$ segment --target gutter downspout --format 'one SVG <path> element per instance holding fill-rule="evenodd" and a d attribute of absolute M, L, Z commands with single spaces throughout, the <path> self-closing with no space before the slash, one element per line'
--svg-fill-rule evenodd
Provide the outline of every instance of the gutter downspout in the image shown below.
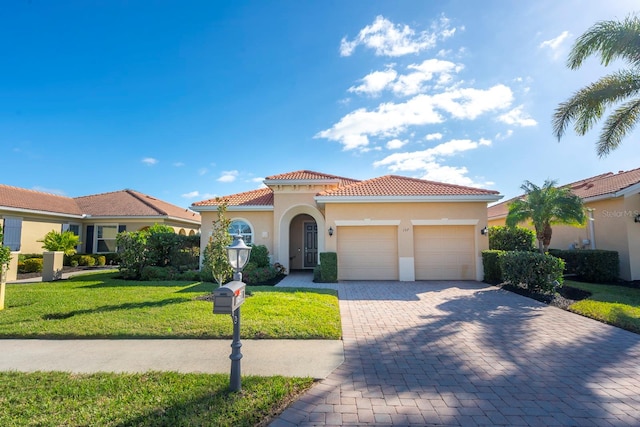
<path fill-rule="evenodd" d="M 594 224 L 595 221 L 593 213 L 595 209 L 591 208 L 588 208 L 587 210 L 589 218 L 588 219 L 589 224 L 590 244 L 590 249 L 594 250 L 595 249 L 596 249 L 595 237 Z"/>

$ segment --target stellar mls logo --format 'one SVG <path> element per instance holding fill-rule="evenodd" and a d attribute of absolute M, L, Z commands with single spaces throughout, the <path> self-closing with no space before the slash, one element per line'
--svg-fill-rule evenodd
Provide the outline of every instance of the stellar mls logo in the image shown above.
<path fill-rule="evenodd" d="M 618 211 L 618 210 L 611 211 L 607 210 L 603 210 L 602 212 L 602 216 L 606 218 L 626 218 L 624 217 L 634 218 L 640 215 L 640 211 L 636 210 L 622 210 Z"/>

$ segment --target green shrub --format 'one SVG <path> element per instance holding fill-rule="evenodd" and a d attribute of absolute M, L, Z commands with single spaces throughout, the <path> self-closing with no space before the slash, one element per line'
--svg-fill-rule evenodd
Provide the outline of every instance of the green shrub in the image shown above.
<path fill-rule="evenodd" d="M 561 259 L 548 254 L 541 254 L 536 252 L 520 251 L 506 251 L 499 258 L 504 281 L 505 280 L 515 286 L 519 286 L 524 285 L 529 291 L 536 292 L 552 292 L 556 286 L 561 285 L 563 281 L 564 261 Z"/>
<path fill-rule="evenodd" d="M 333 283 L 337 282 L 338 271 L 337 262 L 337 253 L 333 252 L 323 252 L 319 254 L 320 258 L 320 278 L 319 282 L 328 283 Z M 315 274 L 314 279 L 315 281 Z"/>
<path fill-rule="evenodd" d="M 602 283 L 613 282 L 619 277 L 619 256 L 618 251 L 581 249 L 579 250 L 549 250 L 553 255 L 562 258 L 566 264 L 565 273 L 571 274 L 575 274 L 583 280 L 594 283 Z"/>
<path fill-rule="evenodd" d="M 255 266 L 247 270 L 246 267 L 243 273 L 243 281 L 248 285 L 257 285 L 271 280 L 278 276 L 278 271 L 272 266 L 263 267 L 259 267 Z"/>
<path fill-rule="evenodd" d="M 320 265 L 316 265 L 314 268 L 313 273 L 313 282 L 318 283 L 322 282 L 321 281 L 321 270 Z"/>
<path fill-rule="evenodd" d="M 95 261 L 95 265 L 100 266 L 105 266 L 106 264 L 106 256 L 102 255 L 97 255 L 95 256 L 94 257 Z"/>
<path fill-rule="evenodd" d="M 500 258 L 506 251 L 498 250 L 486 250 L 482 251 L 482 255 L 484 274 L 484 282 L 494 284 L 501 283 L 503 279 L 502 271 L 500 267 Z"/>
<path fill-rule="evenodd" d="M 18 254 L 18 260 L 22 262 L 23 262 L 28 259 L 35 258 L 39 259 L 43 259 L 43 254 Z"/>
<path fill-rule="evenodd" d="M 535 243 L 536 239 L 535 232 L 526 228 L 518 227 L 494 226 L 489 228 L 489 250 L 516 251 L 531 251 L 535 250 Z"/>
<path fill-rule="evenodd" d="M 119 252 L 119 260 L 118 267 L 122 278 L 127 279 L 140 279 L 143 268 L 148 264 L 146 258 L 146 241 L 147 235 L 144 231 L 130 232 L 124 232 L 117 233 L 116 242 Z"/>
<path fill-rule="evenodd" d="M 41 272 L 43 268 L 43 258 L 30 258 L 18 263 L 18 273 L 34 273 Z"/>
<path fill-rule="evenodd" d="M 268 267 L 270 264 L 269 253 L 267 247 L 263 245 L 253 245 L 250 255 L 250 261 L 258 267 Z"/>
<path fill-rule="evenodd" d="M 118 265 L 120 262 L 120 257 L 118 253 L 107 253 L 103 255 L 106 257 L 106 265 Z"/>
<path fill-rule="evenodd" d="M 79 237 L 70 231 L 59 232 L 52 230 L 45 235 L 43 239 L 37 241 L 43 243 L 42 248 L 48 251 L 63 251 L 65 254 L 70 256 L 76 253 L 76 246 L 80 245 Z"/>
<path fill-rule="evenodd" d="M 78 258 L 78 262 L 80 266 L 93 266 L 95 263 L 95 259 L 93 256 L 89 255 L 80 255 Z"/>
<path fill-rule="evenodd" d="M 148 265 L 164 267 L 170 265 L 172 260 L 180 249 L 179 242 L 180 238 L 171 227 L 165 225 L 155 224 L 144 231 L 147 234 L 146 239 L 146 257 Z"/>
<path fill-rule="evenodd" d="M 179 273 L 175 268 L 171 267 L 149 266 L 145 266 L 142 270 L 140 280 L 147 281 L 153 280 L 162 281 L 175 280 Z"/>
<path fill-rule="evenodd" d="M 189 271 L 185 271 L 178 274 L 176 276 L 174 280 L 189 281 L 201 281 L 201 276 L 199 271 L 195 270 L 191 270 Z"/>
<path fill-rule="evenodd" d="M 69 266 L 73 267 L 77 267 L 79 264 L 78 260 L 72 259 L 73 260 L 69 261 Z"/>

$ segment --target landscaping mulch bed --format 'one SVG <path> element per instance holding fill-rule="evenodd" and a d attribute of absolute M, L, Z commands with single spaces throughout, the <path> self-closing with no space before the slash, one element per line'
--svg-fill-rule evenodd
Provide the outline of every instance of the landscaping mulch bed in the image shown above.
<path fill-rule="evenodd" d="M 549 305 L 557 307 L 566 310 L 571 305 L 578 301 L 585 299 L 591 296 L 591 293 L 580 289 L 569 286 L 563 286 L 554 294 L 550 294 L 531 292 L 526 289 L 516 286 L 508 284 L 499 285 L 500 288 L 531 298 Z"/>

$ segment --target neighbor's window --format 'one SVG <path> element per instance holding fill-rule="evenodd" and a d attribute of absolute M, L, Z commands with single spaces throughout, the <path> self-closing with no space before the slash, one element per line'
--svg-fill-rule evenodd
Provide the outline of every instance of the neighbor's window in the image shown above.
<path fill-rule="evenodd" d="M 9 247 L 11 251 L 19 251 L 21 246 L 21 238 L 22 222 L 22 218 L 14 217 L 5 217 L 4 220 L 3 232 L 4 234 L 4 240 L 3 245 Z"/>
<path fill-rule="evenodd" d="M 228 230 L 231 235 L 241 235 L 245 243 L 245 244 L 249 245 L 253 243 L 253 234 L 251 226 L 245 221 L 241 220 L 232 220 Z"/>
<path fill-rule="evenodd" d="M 97 253 L 103 253 L 116 252 L 116 238 L 118 231 L 118 225 L 97 225 L 96 228 L 97 232 L 96 233 Z"/>

